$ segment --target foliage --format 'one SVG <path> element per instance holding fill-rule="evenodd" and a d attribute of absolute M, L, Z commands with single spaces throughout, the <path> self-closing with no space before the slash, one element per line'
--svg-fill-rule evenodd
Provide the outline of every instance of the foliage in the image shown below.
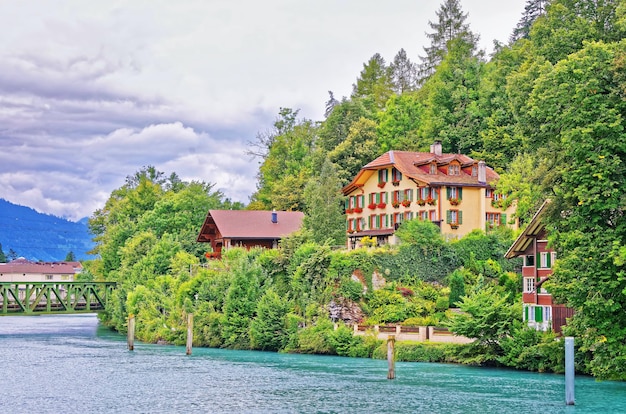
<path fill-rule="evenodd" d="M 456 334 L 475 339 L 474 344 L 483 349 L 483 355 L 488 358 L 496 358 L 502 354 L 502 348 L 501 341 L 511 335 L 513 322 L 521 320 L 521 303 L 511 304 L 503 290 L 494 285 L 488 285 L 473 291 L 468 295 L 463 297 L 459 306 L 462 312 L 454 315 L 449 323 L 450 329 Z"/>
<path fill-rule="evenodd" d="M 328 243 L 335 246 L 341 246 L 345 245 L 346 236 L 345 231 L 345 219 L 341 213 L 343 209 L 343 198 L 340 188 L 340 183 L 336 175 L 334 167 L 330 161 L 326 160 L 323 165 L 319 177 L 310 180 L 304 191 L 305 216 L 303 222 L 303 227 L 310 235 L 311 240 L 319 244 Z"/>
<path fill-rule="evenodd" d="M 288 334 L 286 316 L 290 308 L 289 304 L 280 298 L 272 289 L 268 289 L 258 302 L 256 310 L 256 317 L 250 322 L 250 333 L 251 347 L 254 349 L 277 351 L 283 349 L 287 342 L 288 338 Z"/>
<path fill-rule="evenodd" d="M 500 342 L 503 350 L 503 355 L 498 358 L 498 362 L 506 366 L 532 371 L 563 373 L 565 367 L 564 356 L 565 352 L 562 338 L 557 338 L 553 332 L 543 332 L 535 330 L 516 322 L 513 329 L 513 333 L 510 337 L 506 337 Z"/>

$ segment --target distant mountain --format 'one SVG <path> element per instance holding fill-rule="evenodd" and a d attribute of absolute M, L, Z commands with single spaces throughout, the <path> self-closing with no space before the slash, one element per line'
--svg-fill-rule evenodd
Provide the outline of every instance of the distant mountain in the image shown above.
<path fill-rule="evenodd" d="M 69 221 L 55 216 L 39 213 L 31 208 L 10 203 L 4 199 L 0 199 L 0 242 L 3 252 L 8 256 L 11 248 L 20 257 L 24 257 L 30 260 L 39 261 L 63 261 L 69 252 L 73 252 L 77 260 L 94 259 L 87 252 L 93 249 L 95 243 L 91 240 L 92 236 L 89 232 L 86 219 L 76 222 Z"/>

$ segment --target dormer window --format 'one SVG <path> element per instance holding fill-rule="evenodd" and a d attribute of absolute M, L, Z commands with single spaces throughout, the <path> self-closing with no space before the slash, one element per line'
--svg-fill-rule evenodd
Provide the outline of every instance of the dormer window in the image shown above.
<path fill-rule="evenodd" d="M 455 163 L 454 164 L 450 164 L 448 167 L 448 175 L 453 176 L 453 175 L 456 176 L 460 175 L 460 165 Z"/>
<path fill-rule="evenodd" d="M 436 175 L 437 173 L 437 166 L 435 162 L 434 162 L 430 164 L 430 174 L 432 175 Z"/>
<path fill-rule="evenodd" d="M 471 171 L 472 177 L 476 177 L 478 174 L 478 167 L 477 165 L 473 165 Z"/>

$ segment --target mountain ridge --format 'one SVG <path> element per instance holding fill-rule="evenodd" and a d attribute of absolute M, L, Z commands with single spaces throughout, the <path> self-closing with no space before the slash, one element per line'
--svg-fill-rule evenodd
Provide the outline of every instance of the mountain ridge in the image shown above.
<path fill-rule="evenodd" d="M 9 252 L 13 251 L 17 256 L 36 261 L 63 261 L 71 251 L 77 260 L 85 260 L 94 259 L 93 255 L 87 254 L 95 246 L 88 228 L 86 218 L 73 222 L 57 216 L 41 213 L 30 207 L 14 204 L 0 197 L 0 243 L 5 254 L 9 259 Z"/>

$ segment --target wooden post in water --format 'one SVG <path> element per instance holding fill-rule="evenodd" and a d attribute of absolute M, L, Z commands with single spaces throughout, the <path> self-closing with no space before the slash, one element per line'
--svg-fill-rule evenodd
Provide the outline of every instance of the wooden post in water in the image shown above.
<path fill-rule="evenodd" d="M 575 372 L 574 361 L 574 337 L 566 337 L 565 340 L 565 393 L 566 405 L 575 405 L 575 392 L 574 387 Z"/>
<path fill-rule="evenodd" d="M 186 351 L 186 355 L 190 355 L 192 354 L 193 332 L 193 313 L 189 313 L 187 316 L 187 334 Z"/>
<path fill-rule="evenodd" d="M 388 368 L 388 372 L 387 379 L 395 379 L 395 335 L 389 335 L 387 341 L 387 352 Z"/>
<path fill-rule="evenodd" d="M 133 352 L 134 348 L 134 340 L 135 322 L 135 318 L 133 314 L 130 314 L 128 318 L 128 329 L 127 336 L 128 350 Z"/>

